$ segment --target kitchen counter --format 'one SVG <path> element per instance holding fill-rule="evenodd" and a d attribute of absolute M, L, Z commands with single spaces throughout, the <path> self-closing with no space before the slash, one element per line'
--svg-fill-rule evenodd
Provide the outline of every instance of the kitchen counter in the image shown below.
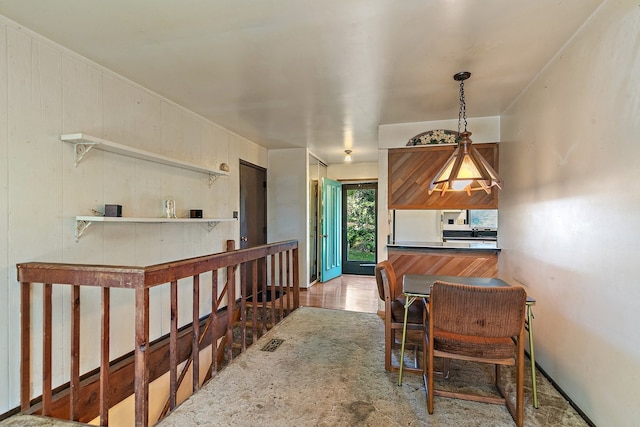
<path fill-rule="evenodd" d="M 408 249 L 425 249 L 448 250 L 485 250 L 500 251 L 496 241 L 490 241 L 480 240 L 476 242 L 467 241 L 461 242 L 456 241 L 438 242 L 426 242 L 404 241 L 395 241 L 387 244 L 387 248 Z"/>
<path fill-rule="evenodd" d="M 387 244 L 388 258 L 396 271 L 396 276 L 401 277 L 405 274 L 431 274 L 456 276 L 497 277 L 499 249 L 495 241 L 480 241 L 474 242 L 433 242 L 397 241 Z"/>

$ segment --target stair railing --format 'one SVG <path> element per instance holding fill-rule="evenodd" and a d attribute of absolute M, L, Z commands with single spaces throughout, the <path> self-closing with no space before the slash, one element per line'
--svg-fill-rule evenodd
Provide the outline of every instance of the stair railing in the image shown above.
<path fill-rule="evenodd" d="M 169 370 L 169 411 L 176 407 L 179 382 L 178 365 L 188 359 L 191 366 L 194 393 L 200 386 L 199 352 L 206 346 L 211 346 L 212 362 L 206 378 L 214 376 L 219 368 L 217 360 L 219 337 L 224 336 L 226 363 L 232 362 L 235 347 L 244 353 L 247 340 L 247 312 L 251 309 L 251 332 L 252 342 L 299 306 L 298 241 L 285 241 L 236 251 L 231 239 L 225 252 L 144 267 L 31 262 L 16 265 L 21 289 L 21 412 L 84 422 L 100 416 L 100 425 L 107 426 L 109 421 L 109 409 L 133 392 L 135 396 L 135 426 L 149 426 L 149 383 Z M 80 375 L 80 327 L 82 320 L 80 312 L 81 291 L 87 287 L 101 287 L 100 356 L 99 369 Z M 135 344 L 129 357 L 134 363 L 127 363 L 126 355 L 116 360 L 109 360 L 110 337 L 119 331 L 110 331 L 111 289 L 125 289 L 130 291 L 135 302 Z M 52 370 L 54 357 L 63 357 L 53 350 L 54 313 L 53 290 L 60 286 L 70 286 L 69 381 L 54 388 Z M 170 331 L 167 339 L 150 342 L 149 329 L 149 289 L 161 285 L 170 286 Z M 32 298 L 36 284 L 42 284 L 42 354 L 36 355 L 31 347 L 33 326 L 31 322 L 33 309 Z M 193 317 L 191 324 L 178 329 L 178 287 L 190 284 L 192 289 Z M 206 318 L 200 318 L 200 275 L 211 275 L 212 305 Z M 32 364 L 41 356 L 41 396 L 32 396 Z M 239 310 L 240 344 L 235 346 L 233 314 Z M 226 275 L 225 287 L 218 292 L 218 274 Z M 227 297 L 226 311 L 219 306 L 225 293 Z"/>

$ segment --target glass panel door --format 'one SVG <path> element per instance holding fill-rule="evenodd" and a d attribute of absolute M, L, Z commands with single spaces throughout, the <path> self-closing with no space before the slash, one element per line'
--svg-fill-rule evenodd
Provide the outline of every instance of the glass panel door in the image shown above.
<path fill-rule="evenodd" d="M 342 205 L 343 211 L 342 217 L 343 221 L 342 227 L 343 231 L 343 264 L 342 271 L 346 274 L 374 275 L 374 268 L 376 263 L 377 245 L 377 183 L 370 183 L 348 184 L 343 183 L 343 201 Z"/>

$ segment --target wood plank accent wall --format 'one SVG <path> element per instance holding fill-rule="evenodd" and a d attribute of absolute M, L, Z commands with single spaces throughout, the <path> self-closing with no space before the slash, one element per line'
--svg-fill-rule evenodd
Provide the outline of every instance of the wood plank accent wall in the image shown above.
<path fill-rule="evenodd" d="M 397 278 L 401 281 L 403 274 L 431 274 L 455 276 L 498 277 L 498 251 L 479 251 L 467 250 L 463 251 L 431 250 L 417 250 L 388 248 L 388 258 L 394 268 Z"/>
<path fill-rule="evenodd" d="M 489 194 L 483 191 L 476 191 L 470 196 L 463 192 L 450 192 L 442 196 L 438 193 L 428 194 L 428 188 L 431 180 L 443 165 L 456 147 L 452 145 L 428 146 L 388 149 L 388 178 L 389 209 L 492 209 L 498 207 L 498 191 L 494 190 Z M 498 171 L 498 143 L 482 143 L 473 145 L 495 170 Z"/>

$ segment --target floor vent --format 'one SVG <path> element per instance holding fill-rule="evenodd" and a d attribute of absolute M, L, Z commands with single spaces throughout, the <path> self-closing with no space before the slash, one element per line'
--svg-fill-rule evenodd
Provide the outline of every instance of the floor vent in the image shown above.
<path fill-rule="evenodd" d="M 267 343 L 261 350 L 264 351 L 273 352 L 285 341 L 281 339 L 273 339 Z"/>

